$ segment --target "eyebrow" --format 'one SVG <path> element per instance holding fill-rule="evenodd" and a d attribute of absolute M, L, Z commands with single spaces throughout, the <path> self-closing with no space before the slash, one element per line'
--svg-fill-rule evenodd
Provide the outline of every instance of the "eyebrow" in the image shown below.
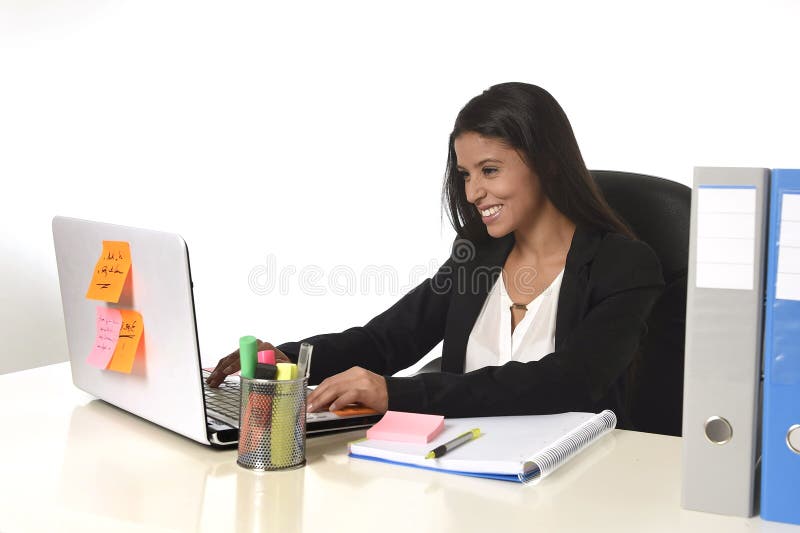
<path fill-rule="evenodd" d="M 475 165 L 475 167 L 479 167 L 483 165 L 488 162 L 501 163 L 502 163 L 502 161 L 497 159 L 491 158 L 487 158 L 482 160 Z M 461 165 L 457 165 L 458 168 L 465 168 Z"/>

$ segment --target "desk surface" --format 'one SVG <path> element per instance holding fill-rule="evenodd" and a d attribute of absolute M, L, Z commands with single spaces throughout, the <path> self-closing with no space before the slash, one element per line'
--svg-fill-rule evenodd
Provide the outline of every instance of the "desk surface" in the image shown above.
<path fill-rule="evenodd" d="M 10 411 L 2 415 L 5 438 L 0 462 L 0 531 L 11 533 L 18 531 L 204 531 L 215 532 L 376 531 L 598 531 L 799 531 L 795 527 L 753 519 L 742 519 L 681 510 L 680 505 L 680 438 L 616 430 L 536 486 L 458 476 L 347 458 L 346 443 L 364 435 L 360 431 L 308 440 L 307 467 L 289 472 L 257 474 L 236 466 L 235 451 L 214 451 L 95 399 L 73 387 L 67 363 L 0 376 L 0 398 Z"/>

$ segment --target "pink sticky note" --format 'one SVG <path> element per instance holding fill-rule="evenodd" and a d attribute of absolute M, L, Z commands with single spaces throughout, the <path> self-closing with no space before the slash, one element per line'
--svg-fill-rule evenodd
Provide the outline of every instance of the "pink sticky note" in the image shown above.
<path fill-rule="evenodd" d="M 438 435 L 444 428 L 444 417 L 439 415 L 432 415 L 391 411 L 387 411 L 380 421 L 367 431 L 367 438 L 371 440 L 381 440 L 427 444 Z"/>
<path fill-rule="evenodd" d="M 105 369 L 108 365 L 113 355 L 119 339 L 119 334 L 122 323 L 122 317 L 121 312 L 117 309 L 98 306 L 96 309 L 96 335 L 92 350 L 87 359 L 87 363 L 98 368 Z"/>

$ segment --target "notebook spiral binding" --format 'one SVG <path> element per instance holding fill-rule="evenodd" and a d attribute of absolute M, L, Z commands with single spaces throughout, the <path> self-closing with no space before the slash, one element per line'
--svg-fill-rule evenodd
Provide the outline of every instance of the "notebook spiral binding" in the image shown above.
<path fill-rule="evenodd" d="M 544 450 L 535 455 L 525 462 L 523 471 L 518 477 L 523 484 L 536 484 L 575 456 L 589 445 L 602 436 L 615 428 L 617 421 L 616 415 L 611 410 L 604 410 L 571 432 L 565 435 Z"/>

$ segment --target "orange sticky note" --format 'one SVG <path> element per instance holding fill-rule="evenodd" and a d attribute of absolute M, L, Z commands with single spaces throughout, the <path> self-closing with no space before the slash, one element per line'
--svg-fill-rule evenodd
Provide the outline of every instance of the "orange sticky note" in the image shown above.
<path fill-rule="evenodd" d="M 120 309 L 122 321 L 119 333 L 119 339 L 111 360 L 107 369 L 124 373 L 130 373 L 132 368 L 135 356 L 144 331 L 144 327 L 142 316 L 136 311 Z"/>
<path fill-rule="evenodd" d="M 96 309 L 96 336 L 92 351 L 87 359 L 87 363 L 93 366 L 101 369 L 105 369 L 110 361 L 118 343 L 120 329 L 122 324 L 122 319 L 121 312 L 117 309 L 98 306 Z"/>
<path fill-rule="evenodd" d="M 340 417 L 349 417 L 370 415 L 379 414 L 378 411 L 373 410 L 373 409 L 356 404 L 352 404 L 344 407 L 340 409 L 334 410 L 333 413 Z"/>
<path fill-rule="evenodd" d="M 128 242 L 118 241 L 103 241 L 103 247 L 101 255 L 97 262 L 86 296 L 89 299 L 100 300 L 114 303 L 118 302 L 131 267 L 130 247 Z"/>

